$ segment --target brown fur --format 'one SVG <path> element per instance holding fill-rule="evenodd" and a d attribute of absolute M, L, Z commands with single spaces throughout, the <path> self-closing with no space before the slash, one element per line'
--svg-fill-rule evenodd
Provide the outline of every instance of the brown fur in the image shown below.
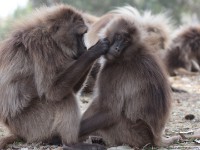
<path fill-rule="evenodd" d="M 200 71 L 200 48 L 199 50 L 200 44 L 200 26 L 198 25 L 194 26 L 187 26 L 182 28 L 178 30 L 176 35 L 174 36 L 173 41 L 167 54 L 165 60 L 168 71 L 171 74 L 169 75 L 174 75 L 178 74 L 177 71 L 178 69 L 182 68 L 190 72 L 193 71 Z"/>
<path fill-rule="evenodd" d="M 130 17 L 126 15 L 124 16 L 118 17 L 113 20 L 101 31 L 100 35 L 109 39 L 112 45 L 115 44 L 113 40 L 115 35 L 120 35 L 124 38 L 129 40 L 129 44 L 127 48 L 125 48 L 121 55 L 117 57 L 110 52 L 112 47 L 111 47 L 109 51 L 105 56 L 105 61 L 102 65 L 96 83 L 97 88 L 95 92 L 94 99 L 89 107 L 83 115 L 81 125 L 80 136 L 86 135 L 94 131 L 98 131 L 108 143 L 110 145 L 116 145 L 127 144 L 134 147 L 142 147 L 149 144 L 159 146 L 167 146 L 181 137 L 177 136 L 169 138 L 161 137 L 169 114 L 171 105 L 171 100 L 170 87 L 164 72 L 159 62 L 152 53 L 153 50 L 141 40 L 141 31 L 134 17 Z"/>
<path fill-rule="evenodd" d="M 22 24 L 17 26 L 10 36 L 1 44 L 0 51 L 0 109 L 0 116 L 1 120 L 9 129 L 13 136 L 2 138 L 0 140 L 0 147 L 1 149 L 7 144 L 18 138 L 22 139 L 28 143 L 33 142 L 50 140 L 54 136 L 59 136 L 64 144 L 73 144 L 77 142 L 80 120 L 80 113 L 76 98 L 76 93 L 81 87 L 90 68 L 95 60 L 104 53 L 108 46 L 108 42 L 104 41 L 99 42 L 87 52 L 82 42 L 82 38 L 87 29 L 80 12 L 69 6 L 65 5 L 58 5 L 58 6 L 41 8 L 36 14 L 30 17 L 31 20 L 25 20 Z M 95 49 L 101 49 L 98 51 Z"/>

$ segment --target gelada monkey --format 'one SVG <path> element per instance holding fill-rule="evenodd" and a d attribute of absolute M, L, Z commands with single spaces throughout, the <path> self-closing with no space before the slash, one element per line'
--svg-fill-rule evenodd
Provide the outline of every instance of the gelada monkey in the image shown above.
<path fill-rule="evenodd" d="M 99 33 L 100 37 L 107 37 L 111 43 L 111 47 L 103 59 L 96 83 L 96 89 L 92 103 L 83 115 L 80 128 L 80 138 L 96 131 L 107 141 L 109 145 L 118 145 L 127 144 L 133 147 L 142 147 L 148 145 L 148 144 L 158 146 L 167 146 L 180 138 L 180 136 L 175 136 L 168 138 L 163 137 L 162 134 L 170 111 L 171 101 L 170 87 L 165 74 L 159 62 L 156 58 L 154 54 L 152 54 L 153 50 L 141 40 L 141 32 L 140 23 L 134 15 L 129 15 L 117 14 L 115 18 L 106 25 Z"/>
<path fill-rule="evenodd" d="M 181 74 L 195 75 L 194 71 L 195 72 L 199 72 L 200 70 L 200 25 L 186 25 L 188 26 L 184 26 L 177 30 L 174 36 L 168 52 L 166 56 L 166 64 L 168 71 L 170 74 L 171 75 Z M 180 72 L 180 68 L 185 69 L 185 71 L 182 70 L 182 73 Z"/>
<path fill-rule="evenodd" d="M 80 113 L 76 97 L 76 93 L 81 87 L 93 62 L 107 51 L 109 46 L 108 40 L 101 40 L 87 51 L 83 42 L 83 36 L 87 31 L 87 27 L 81 14 L 81 12 L 67 5 L 59 5 L 51 7 L 44 7 L 39 10 L 31 17 L 15 27 L 14 31 L 10 34 L 6 40 L 1 43 L 0 52 L 0 111 L 0 119 L 8 128 L 11 134 L 0 139 L 0 149 L 4 148 L 8 143 L 12 143 L 17 139 L 21 139 L 28 143 L 49 140 L 55 136 L 61 137 L 62 143 L 66 145 L 65 149 L 94 149 L 98 147 L 85 144 L 76 145 L 78 139 L 78 135 L 80 122 Z"/>

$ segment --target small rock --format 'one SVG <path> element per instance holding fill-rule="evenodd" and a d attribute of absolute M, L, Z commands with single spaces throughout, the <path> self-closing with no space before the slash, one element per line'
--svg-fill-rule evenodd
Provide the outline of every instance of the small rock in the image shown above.
<path fill-rule="evenodd" d="M 188 120 L 192 120 L 196 117 L 192 114 L 189 114 L 185 116 L 185 119 Z"/>
<path fill-rule="evenodd" d="M 200 140 L 197 139 L 193 141 L 197 144 L 200 144 Z"/>

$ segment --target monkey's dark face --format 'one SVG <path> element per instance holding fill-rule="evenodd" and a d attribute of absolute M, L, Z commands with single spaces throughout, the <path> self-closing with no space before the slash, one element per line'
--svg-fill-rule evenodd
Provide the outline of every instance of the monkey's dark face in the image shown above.
<path fill-rule="evenodd" d="M 121 15 L 120 17 L 116 17 L 107 27 L 104 28 L 107 28 L 102 31 L 105 31 L 100 34 L 104 35 L 102 36 L 108 38 L 109 41 L 111 46 L 105 57 L 108 60 L 113 60 L 124 55 L 127 51 L 131 44 L 136 43 L 137 43 L 138 38 L 140 38 L 139 31 L 135 22 L 128 20 L 131 18 L 123 18 Z"/>
<path fill-rule="evenodd" d="M 61 20 L 59 20 L 54 22 L 51 28 L 52 28 L 53 32 L 53 37 L 54 39 L 62 49 L 63 51 L 67 53 L 67 55 L 74 59 L 76 59 L 80 56 L 87 50 L 83 38 L 85 33 L 87 32 L 88 28 L 85 24 L 82 17 L 80 15 L 76 14 L 77 15 L 70 15 L 72 16 Z"/>
<path fill-rule="evenodd" d="M 75 43 L 74 41 L 74 49 L 76 49 L 77 53 L 77 54 L 74 58 L 76 59 L 80 56 L 87 50 L 84 42 L 84 35 L 87 31 L 88 29 L 86 25 L 85 25 L 83 21 L 82 20 L 82 24 L 81 22 L 77 24 L 77 27 L 75 27 L 74 32 L 75 34 L 73 36 L 76 41 Z"/>
<path fill-rule="evenodd" d="M 123 52 L 130 44 L 131 42 L 131 38 L 129 34 L 127 33 L 116 33 L 113 38 L 110 49 L 109 50 L 105 56 L 106 59 L 111 60 L 115 59 L 121 56 Z"/>

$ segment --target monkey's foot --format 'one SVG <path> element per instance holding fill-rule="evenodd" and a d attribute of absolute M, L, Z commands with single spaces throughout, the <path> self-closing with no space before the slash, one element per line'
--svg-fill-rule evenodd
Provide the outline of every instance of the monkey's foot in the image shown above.
<path fill-rule="evenodd" d="M 102 137 L 98 136 L 89 136 L 89 139 L 87 140 L 89 140 L 91 144 L 98 144 L 106 146 L 104 145 L 106 145 L 105 142 Z"/>
<path fill-rule="evenodd" d="M 106 147 L 103 146 L 98 144 L 92 144 L 82 143 L 78 143 L 80 144 L 68 145 L 69 146 L 65 145 L 63 146 L 63 150 L 106 150 Z"/>

